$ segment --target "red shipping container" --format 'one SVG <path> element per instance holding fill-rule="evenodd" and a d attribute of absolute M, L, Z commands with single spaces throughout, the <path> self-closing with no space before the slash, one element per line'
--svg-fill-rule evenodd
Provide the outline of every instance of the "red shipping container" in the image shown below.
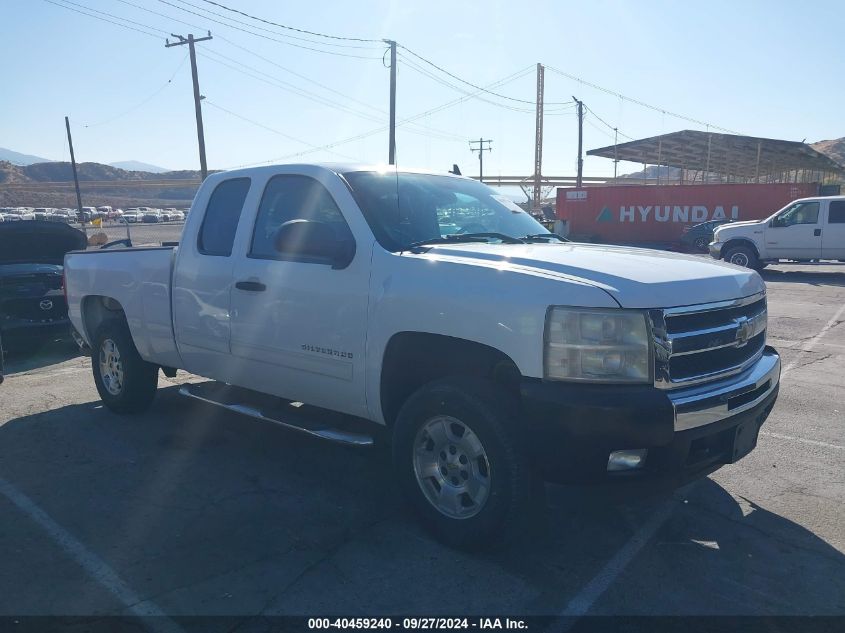
<path fill-rule="evenodd" d="M 600 186 L 581 188 L 557 188 L 556 217 L 567 222 L 566 232 L 571 239 L 614 244 L 637 244 L 678 243 L 685 227 L 715 219 L 749 220 L 764 219 L 797 198 L 819 195 L 819 183 L 778 183 L 774 184 L 737 184 L 641 186 L 634 185 Z"/>

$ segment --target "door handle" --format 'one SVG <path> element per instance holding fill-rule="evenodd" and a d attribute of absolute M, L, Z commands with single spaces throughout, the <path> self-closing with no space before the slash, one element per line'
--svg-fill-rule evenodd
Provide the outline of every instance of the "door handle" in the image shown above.
<path fill-rule="evenodd" d="M 814 232 L 814 236 L 820 236 L 822 232 L 822 230 L 820 229 L 815 229 Z"/>
<path fill-rule="evenodd" d="M 257 292 L 266 291 L 266 285 L 260 282 L 256 281 L 239 281 L 235 283 L 235 287 L 240 290 Z"/>

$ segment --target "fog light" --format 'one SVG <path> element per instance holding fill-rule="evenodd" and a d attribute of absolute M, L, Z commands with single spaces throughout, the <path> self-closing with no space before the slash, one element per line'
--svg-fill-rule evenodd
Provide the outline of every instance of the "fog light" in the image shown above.
<path fill-rule="evenodd" d="M 633 449 L 631 450 L 623 450 L 611 452 L 609 456 L 607 467 L 607 472 L 628 470 L 640 468 L 644 463 L 647 453 L 647 449 Z"/>

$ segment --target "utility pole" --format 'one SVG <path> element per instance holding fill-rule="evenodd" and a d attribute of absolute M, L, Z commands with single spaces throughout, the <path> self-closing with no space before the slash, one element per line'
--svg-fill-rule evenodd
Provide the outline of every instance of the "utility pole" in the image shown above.
<path fill-rule="evenodd" d="M 613 128 L 614 132 L 614 185 L 617 179 L 618 157 L 618 128 L 615 127 Z"/>
<path fill-rule="evenodd" d="M 65 120 L 69 147 L 76 194 L 77 204 L 77 210 L 80 220 L 82 219 L 82 203 L 77 170 L 69 121 L 69 117 L 65 116 Z"/>
<path fill-rule="evenodd" d="M 395 155 L 396 143 L 395 138 L 396 116 L 396 49 L 397 45 L 395 41 L 391 40 L 383 40 L 390 46 L 390 85 L 389 108 L 389 165 L 395 165 Z"/>
<path fill-rule="evenodd" d="M 213 39 L 209 30 L 207 37 L 195 39 L 192 33 L 188 35 L 187 39 L 180 35 L 175 34 L 171 34 L 173 37 L 178 38 L 178 42 L 171 43 L 166 39 L 166 47 L 180 46 L 186 44 L 189 46 L 189 51 L 191 64 L 197 131 L 202 181 L 206 179 L 208 171 L 207 167 L 205 143 L 203 126 L 201 104 L 201 99 L 203 98 L 200 94 L 197 69 L 195 49 L 195 43 Z"/>
<path fill-rule="evenodd" d="M 576 188 L 582 188 L 583 168 L 583 160 L 582 156 L 583 144 L 583 121 L 584 117 L 583 108 L 583 102 L 573 96 L 573 99 L 577 105 L 578 129 L 578 144 L 577 167 Z"/>
<path fill-rule="evenodd" d="M 471 152 L 478 152 L 479 156 L 479 181 L 483 183 L 483 155 L 485 151 L 492 151 L 492 140 L 480 138 L 478 141 L 470 141 L 470 146 Z M 477 143 L 477 148 L 472 146 Z M 485 147 L 485 143 L 488 145 Z"/>
<path fill-rule="evenodd" d="M 533 183 L 533 199 L 532 204 L 533 210 L 538 211 L 540 207 L 542 194 L 541 190 L 542 176 L 542 158 L 543 136 L 544 102 L 544 68 L 541 63 L 537 63 L 536 111 L 535 117 L 535 153 Z"/>

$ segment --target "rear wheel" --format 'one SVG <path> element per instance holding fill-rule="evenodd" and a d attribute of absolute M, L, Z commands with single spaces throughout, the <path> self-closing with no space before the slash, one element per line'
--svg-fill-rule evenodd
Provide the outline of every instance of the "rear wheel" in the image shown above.
<path fill-rule="evenodd" d="M 530 506 L 532 477 L 526 453 L 516 427 L 516 404 L 486 381 L 469 378 L 450 378 L 432 382 L 418 390 L 403 406 L 394 426 L 393 449 L 394 467 L 404 492 L 424 524 L 440 540 L 451 546 L 472 549 L 488 549 L 506 544 L 519 530 Z"/>
<path fill-rule="evenodd" d="M 105 405 L 111 410 L 117 413 L 140 413 L 148 408 L 155 396 L 158 378 L 158 366 L 145 361 L 140 357 L 125 323 L 115 320 L 103 322 L 95 334 L 92 349 L 92 367 L 96 388 Z"/>

